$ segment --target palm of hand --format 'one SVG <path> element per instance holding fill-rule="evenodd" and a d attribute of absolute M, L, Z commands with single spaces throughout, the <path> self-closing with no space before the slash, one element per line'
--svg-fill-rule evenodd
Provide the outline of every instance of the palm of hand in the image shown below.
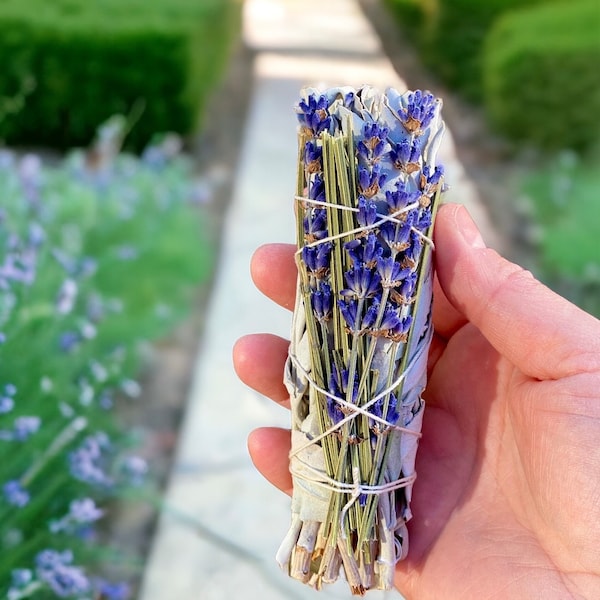
<path fill-rule="evenodd" d="M 450 598 L 481 599 L 529 599 L 600 598 L 600 322 L 542 286 L 539 282 L 483 245 L 476 228 L 464 209 L 450 205 L 441 207 L 436 227 L 436 258 L 439 281 L 433 315 L 436 331 L 430 354 L 429 383 L 424 395 L 427 405 L 416 466 L 418 475 L 411 504 L 414 518 L 409 524 L 410 545 L 407 559 L 397 564 L 396 586 L 408 598 L 443 600 Z M 255 335 L 241 340 L 233 354 L 238 374 L 251 387 L 285 405 L 288 395 L 281 380 L 288 342 L 270 335 Z M 291 309 L 295 292 L 293 249 L 278 247 L 255 255 L 252 274 L 259 289 L 281 305 Z M 248 444 L 255 464 L 272 483 L 289 494 L 292 484 L 288 469 L 289 432 L 268 428 L 254 432 Z"/>
<path fill-rule="evenodd" d="M 598 585 L 598 580 L 579 573 L 599 571 L 600 511 L 598 479 L 581 477 L 577 464 L 600 465 L 600 451 L 593 435 L 599 431 L 600 407 L 597 397 L 598 378 L 583 374 L 556 381 L 540 381 L 527 376 L 501 357 L 474 326 L 466 323 L 446 341 L 437 338 L 432 352 L 434 357 L 425 398 L 427 407 L 417 462 L 418 481 L 413 494 L 413 520 L 410 524 L 410 551 L 406 561 L 398 565 L 397 584 L 409 598 L 446 598 L 450 589 L 459 598 L 509 598 L 517 591 L 529 598 L 567 598 L 581 586 Z M 550 581 L 554 594 L 547 592 Z"/>

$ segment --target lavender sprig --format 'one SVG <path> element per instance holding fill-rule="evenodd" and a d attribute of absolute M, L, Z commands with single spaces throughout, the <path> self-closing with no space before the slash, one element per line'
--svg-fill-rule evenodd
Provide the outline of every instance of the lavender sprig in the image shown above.
<path fill-rule="evenodd" d="M 434 159 L 444 129 L 440 114 L 441 102 L 425 91 L 402 94 L 390 89 L 383 95 L 367 87 L 358 89 L 305 90 L 297 108 L 300 126 L 297 193 L 298 291 L 286 379 L 292 402 L 292 445 L 290 468 L 293 476 L 292 525 L 277 555 L 278 561 L 292 576 L 316 587 L 336 580 L 342 568 L 354 595 L 372 588 L 391 589 L 395 563 L 406 555 L 408 542 L 405 523 L 410 517 L 410 498 L 415 475 L 414 464 L 424 405 L 420 395 L 425 383 L 427 352 L 432 333 L 430 318 L 432 278 L 431 235 L 444 172 Z"/>

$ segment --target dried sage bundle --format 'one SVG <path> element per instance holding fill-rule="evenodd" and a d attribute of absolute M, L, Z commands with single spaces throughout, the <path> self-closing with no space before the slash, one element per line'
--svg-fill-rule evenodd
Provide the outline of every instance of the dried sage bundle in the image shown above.
<path fill-rule="evenodd" d="M 424 404 L 420 396 L 425 386 L 428 348 L 433 334 L 431 320 L 432 282 L 431 233 L 443 183 L 443 169 L 434 162 L 444 129 L 440 114 L 441 101 L 429 93 L 418 91 L 401 94 L 390 88 L 383 94 L 367 87 L 355 89 L 303 90 L 296 108 L 300 125 L 296 200 L 298 288 L 285 380 L 292 402 L 292 447 L 289 463 L 294 482 L 291 525 L 276 558 L 290 576 L 317 588 L 335 581 L 342 570 L 353 594 L 362 595 L 367 589 L 391 589 L 396 562 L 405 557 L 408 547 L 406 523 L 411 517 L 410 503 Z"/>

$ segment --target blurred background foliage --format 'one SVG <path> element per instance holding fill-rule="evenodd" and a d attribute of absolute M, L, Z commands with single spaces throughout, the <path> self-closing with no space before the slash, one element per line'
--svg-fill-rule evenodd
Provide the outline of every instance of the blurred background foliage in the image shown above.
<path fill-rule="evenodd" d="M 114 114 L 136 114 L 136 122 L 127 139 L 127 144 L 139 150 L 158 132 L 171 131 L 184 135 L 190 133 L 199 125 L 206 98 L 223 69 L 231 43 L 239 28 L 240 12 L 239 2 L 228 0 L 101 0 L 90 2 L 75 0 L 4 0 L 0 5 L 0 55 L 3 59 L 3 68 L 0 74 L 0 138 L 11 144 L 48 145 L 60 149 L 86 144 L 92 139 L 97 126 Z"/>
<path fill-rule="evenodd" d="M 0 597 L 15 600 L 23 598 L 98 598 L 116 600 L 131 598 L 145 558 L 112 545 L 102 518 L 109 519 L 116 498 L 155 500 L 159 491 L 144 459 L 139 429 L 126 425 L 122 417 L 136 401 L 143 411 L 144 390 L 138 382 L 158 340 L 163 339 L 197 307 L 199 290 L 211 281 L 218 237 L 206 205 L 210 191 L 192 155 L 185 152 L 202 129 L 207 103 L 225 69 L 240 30 L 241 2 L 237 0 L 53 0 L 3 0 L 0 4 L 0 296 L 0 486 Z"/>
<path fill-rule="evenodd" d="M 600 211 L 600 4 L 595 0 L 393 0 L 383 0 L 398 22 L 399 34 L 407 36 L 416 48 L 423 63 L 454 93 L 483 112 L 492 135 L 498 136 L 507 147 L 515 165 L 513 181 L 506 181 L 506 203 L 517 205 L 517 212 L 531 221 L 538 257 L 534 267 L 536 274 L 561 293 L 600 317 L 600 247 L 598 243 Z"/>

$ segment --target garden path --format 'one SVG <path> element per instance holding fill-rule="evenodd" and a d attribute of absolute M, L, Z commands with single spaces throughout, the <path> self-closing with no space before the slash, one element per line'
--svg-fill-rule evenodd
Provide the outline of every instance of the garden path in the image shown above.
<path fill-rule="evenodd" d="M 359 0 L 245 0 L 243 40 L 253 53 L 251 98 L 243 132 L 232 197 L 224 217 L 222 244 L 213 287 L 204 317 L 205 323 L 165 499 L 138 600 L 269 600 L 349 597 L 344 582 L 318 593 L 288 580 L 277 568 L 273 558 L 289 521 L 289 500 L 269 486 L 253 468 L 247 454 L 245 441 L 249 430 L 264 424 L 288 426 L 288 414 L 237 381 L 231 362 L 231 347 L 241 334 L 265 330 L 287 337 L 291 316 L 262 297 L 252 286 L 248 266 L 252 251 L 264 241 L 294 241 L 292 205 L 296 157 L 294 104 L 303 85 L 360 85 L 367 82 L 377 87 L 405 87 L 384 51 L 379 38 L 362 12 Z M 500 244 L 474 186 L 467 178 L 448 133 L 441 154 L 451 186 L 446 199 L 465 203 L 478 223 L 488 243 L 498 248 Z M 396 593 L 374 593 L 372 598 L 398 598 Z"/>

